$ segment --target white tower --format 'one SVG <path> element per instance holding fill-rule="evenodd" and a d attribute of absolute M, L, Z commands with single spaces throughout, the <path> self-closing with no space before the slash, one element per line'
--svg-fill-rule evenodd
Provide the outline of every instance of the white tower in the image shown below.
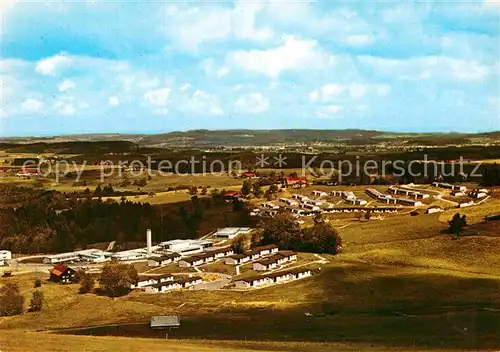
<path fill-rule="evenodd" d="M 151 229 L 147 229 L 147 249 L 148 255 L 151 255 L 152 253 L 152 234 Z"/>

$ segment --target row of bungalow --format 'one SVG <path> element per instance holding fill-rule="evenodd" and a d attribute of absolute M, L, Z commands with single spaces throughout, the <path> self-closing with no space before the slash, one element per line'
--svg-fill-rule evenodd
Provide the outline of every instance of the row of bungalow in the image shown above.
<path fill-rule="evenodd" d="M 146 293 L 156 293 L 165 292 L 177 289 L 185 289 L 194 286 L 203 282 L 202 278 L 198 276 L 192 277 L 186 277 L 179 279 L 174 280 L 162 281 L 149 285 L 143 287 Z"/>
<path fill-rule="evenodd" d="M 252 249 L 241 254 L 236 254 L 228 256 L 225 260 L 225 263 L 229 265 L 239 265 L 253 260 L 258 259 L 267 255 L 277 253 L 279 248 L 273 244 L 269 245 L 256 247 Z"/>
<path fill-rule="evenodd" d="M 234 250 L 230 247 L 221 248 L 212 250 L 181 259 L 178 263 L 180 267 L 192 267 L 210 263 L 218 259 L 230 256 L 234 254 Z"/>
<path fill-rule="evenodd" d="M 372 188 L 369 188 L 365 190 L 366 194 L 380 202 L 386 203 L 389 204 L 398 204 L 406 206 L 421 206 L 422 202 L 421 201 L 416 199 L 396 198 L 392 197 L 393 196 L 383 194 L 377 190 Z"/>
<path fill-rule="evenodd" d="M 266 271 L 274 269 L 283 264 L 288 262 L 297 260 L 297 253 L 290 251 L 279 251 L 272 256 L 253 263 L 253 270 L 258 271 Z"/>
<path fill-rule="evenodd" d="M 449 189 L 455 191 L 460 191 L 464 192 L 468 189 L 467 188 L 466 186 L 458 185 L 453 185 L 448 183 L 438 182 L 434 182 L 433 181 L 432 186 L 440 188 Z"/>
<path fill-rule="evenodd" d="M 291 270 L 285 271 L 275 272 L 263 275 L 256 276 L 245 278 L 237 279 L 234 283 L 236 288 L 248 288 L 253 287 L 257 288 L 266 285 L 287 282 L 311 276 L 311 270 L 306 268 L 297 268 Z"/>
<path fill-rule="evenodd" d="M 334 196 L 341 197 L 344 199 L 345 203 L 352 205 L 366 205 L 368 202 L 366 200 L 358 198 L 357 197 L 352 191 L 341 191 L 335 190 L 337 191 L 332 191 L 331 190 L 330 195 Z"/>
<path fill-rule="evenodd" d="M 394 186 L 390 186 L 388 190 L 390 193 L 412 197 L 415 199 L 426 199 L 430 197 L 430 195 L 422 192 L 416 191 L 410 189 L 400 188 Z"/>

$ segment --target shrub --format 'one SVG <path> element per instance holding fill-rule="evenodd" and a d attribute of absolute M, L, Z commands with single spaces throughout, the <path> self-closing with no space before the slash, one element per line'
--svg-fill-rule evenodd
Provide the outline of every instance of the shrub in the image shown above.
<path fill-rule="evenodd" d="M 17 284 L 7 283 L 0 288 L 0 316 L 11 316 L 23 313 L 24 303 L 24 297 L 20 293 Z"/>
<path fill-rule="evenodd" d="M 33 292 L 30 304 L 29 312 L 36 312 L 41 310 L 43 305 L 44 297 L 43 293 L 37 290 Z"/>
<path fill-rule="evenodd" d="M 37 288 L 41 287 L 41 281 L 40 279 L 36 279 L 34 282 L 34 287 Z"/>

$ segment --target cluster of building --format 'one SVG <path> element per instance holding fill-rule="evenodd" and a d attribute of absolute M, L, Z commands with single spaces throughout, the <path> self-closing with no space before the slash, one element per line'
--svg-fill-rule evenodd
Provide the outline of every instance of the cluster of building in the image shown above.
<path fill-rule="evenodd" d="M 390 195 L 383 194 L 377 190 L 372 188 L 369 188 L 365 190 L 366 194 L 380 202 L 386 203 L 389 204 L 397 204 L 405 206 L 421 206 L 422 202 L 419 200 L 415 199 L 401 198 L 397 198 L 393 197 Z"/>
<path fill-rule="evenodd" d="M 281 265 L 285 264 L 285 263 L 297 260 L 297 254 L 292 251 L 278 251 L 277 253 L 267 258 L 258 261 L 253 263 L 253 270 L 258 271 L 266 271 L 274 269 Z"/>
<path fill-rule="evenodd" d="M 172 290 L 181 289 L 186 289 L 194 286 L 203 282 L 203 279 L 199 276 L 191 276 L 179 278 L 175 279 L 173 275 L 164 275 L 160 276 L 146 276 L 139 279 L 136 284 L 131 287 L 133 289 L 139 288 L 143 289 L 146 293 L 154 293 L 167 292 Z"/>
<path fill-rule="evenodd" d="M 290 270 L 270 273 L 268 274 L 255 276 L 244 278 L 237 279 L 234 283 L 236 288 L 255 288 L 273 284 L 282 283 L 304 278 L 311 276 L 311 270 L 306 268 L 296 268 Z"/>
<path fill-rule="evenodd" d="M 340 191 L 336 190 L 338 191 L 333 191 L 329 193 L 333 196 L 342 197 L 343 200 L 344 198 L 345 203 L 352 205 L 366 205 L 368 202 L 366 200 L 358 198 L 352 191 Z"/>
<path fill-rule="evenodd" d="M 12 256 L 11 251 L 7 250 L 0 250 L 0 266 L 2 266 L 6 264 L 6 261 L 12 259 Z"/>

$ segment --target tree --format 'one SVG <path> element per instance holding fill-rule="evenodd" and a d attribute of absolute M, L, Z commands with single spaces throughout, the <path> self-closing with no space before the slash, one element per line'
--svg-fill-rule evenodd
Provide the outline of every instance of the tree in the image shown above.
<path fill-rule="evenodd" d="M 259 185 L 258 186 L 257 184 L 253 186 L 253 192 L 254 196 L 258 198 L 262 197 L 263 193 L 264 193 Z"/>
<path fill-rule="evenodd" d="M 249 180 L 245 180 L 241 188 L 241 194 L 245 196 L 249 195 L 252 189 L 252 182 Z"/>
<path fill-rule="evenodd" d="M 279 190 L 277 185 L 275 184 L 271 184 L 268 190 L 271 193 L 277 193 L 278 191 Z"/>
<path fill-rule="evenodd" d="M 24 297 L 20 294 L 19 287 L 15 284 L 7 283 L 0 288 L 0 316 L 11 316 L 23 313 L 24 303 Z"/>
<path fill-rule="evenodd" d="M 41 287 L 41 281 L 40 279 L 36 279 L 34 282 L 34 288 L 38 288 Z"/>
<path fill-rule="evenodd" d="M 42 307 L 43 307 L 44 297 L 43 292 L 37 290 L 32 293 L 32 297 L 30 303 L 29 311 L 32 312 L 36 312 L 41 311 Z"/>
<path fill-rule="evenodd" d="M 462 230 L 467 224 L 466 215 L 460 216 L 459 212 L 458 214 L 457 212 L 449 222 L 448 220 L 449 227 L 448 231 L 451 233 L 456 235 L 457 239 L 459 239 Z"/>
<path fill-rule="evenodd" d="M 201 195 L 206 195 L 208 190 L 206 186 L 204 186 L 201 191 L 201 193 L 200 191 Z"/>
<path fill-rule="evenodd" d="M 90 275 L 86 273 L 84 273 L 81 277 L 79 292 L 81 294 L 89 293 L 93 292 L 95 286 L 95 282 L 94 278 Z"/>
<path fill-rule="evenodd" d="M 284 213 L 276 216 L 262 223 L 259 227 L 263 229 L 262 234 L 262 240 L 263 244 L 275 244 L 281 248 L 287 249 L 292 247 L 291 244 L 295 239 L 299 239 L 301 236 L 301 231 L 300 227 L 290 214 Z"/>
<path fill-rule="evenodd" d="M 246 236 L 241 235 L 237 237 L 233 243 L 234 252 L 240 254 L 250 249 L 251 247 L 251 242 L 247 236 Z"/>
<path fill-rule="evenodd" d="M 100 286 L 109 296 L 116 297 L 127 294 L 130 290 L 132 285 L 136 283 L 138 279 L 138 274 L 134 266 L 129 264 L 112 263 L 104 266 L 99 279 Z"/>
<path fill-rule="evenodd" d="M 314 217 L 314 224 L 316 225 L 325 223 L 325 221 L 323 217 L 322 213 L 319 213 L 318 211 Z"/>
<path fill-rule="evenodd" d="M 371 211 L 369 208 L 365 214 L 364 218 L 367 220 L 370 220 L 371 216 Z"/>
<path fill-rule="evenodd" d="M 306 230 L 306 233 L 312 234 L 309 236 L 305 236 L 304 242 L 310 242 L 312 251 L 318 253 L 338 254 L 342 248 L 342 240 L 336 229 L 329 224 L 325 223 L 321 223 L 314 226 Z"/>

